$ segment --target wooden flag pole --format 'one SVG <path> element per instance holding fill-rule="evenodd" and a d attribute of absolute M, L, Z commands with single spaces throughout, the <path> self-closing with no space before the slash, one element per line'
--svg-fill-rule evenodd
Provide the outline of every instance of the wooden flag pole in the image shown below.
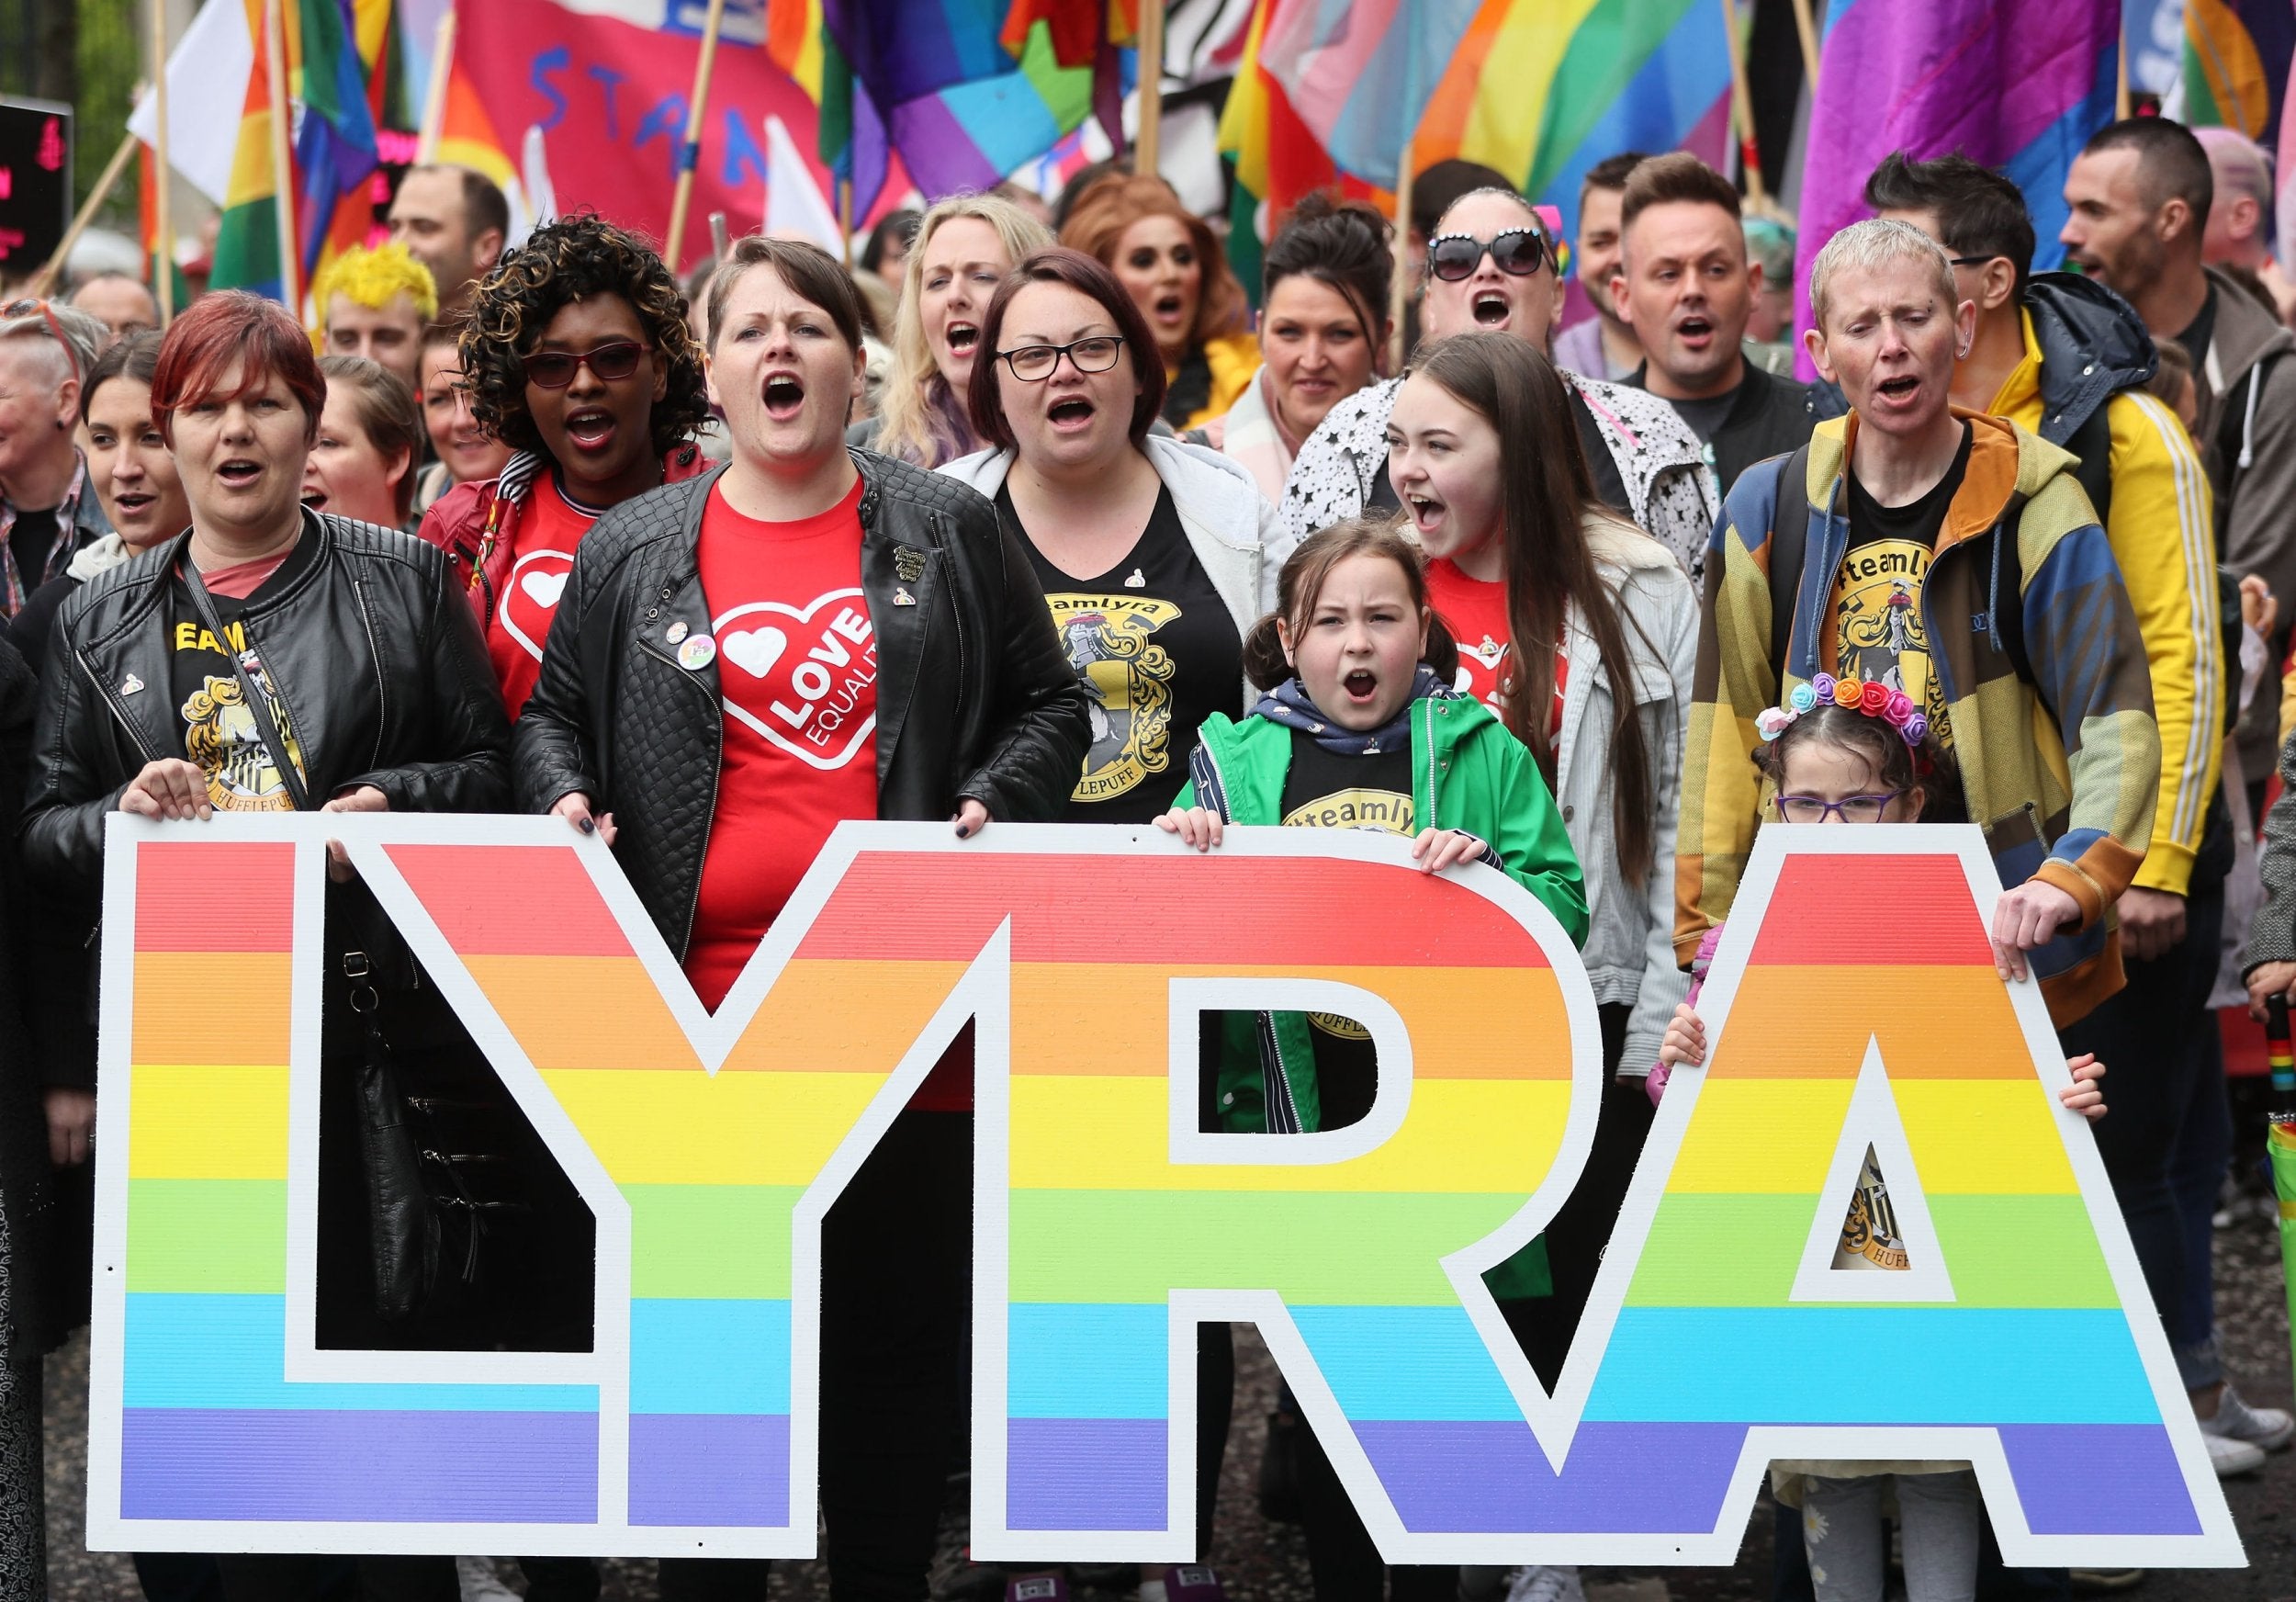
<path fill-rule="evenodd" d="M 1165 50 L 1165 0 L 1141 0 L 1140 27 L 1137 47 L 1138 125 L 1134 143 L 1133 169 L 1138 174 L 1155 175 L 1160 167 L 1162 73 Z"/>
<path fill-rule="evenodd" d="M 2127 120 L 2132 115 L 2132 98 L 2129 71 L 2125 11 L 2123 11 L 2118 36 L 2116 97 L 2116 120 Z"/>
<path fill-rule="evenodd" d="M 1410 239 L 1414 177 L 1414 139 L 1407 137 L 1399 167 L 1395 198 L 1395 218 L 1393 242 L 1395 258 L 1390 309 L 1391 322 L 1388 355 L 1389 374 L 1400 372 L 1403 364 L 1406 315 L 1410 293 Z"/>
<path fill-rule="evenodd" d="M 441 138 L 451 78 L 456 23 L 456 10 L 451 6 L 442 15 L 436 28 L 431 72 L 418 139 L 416 164 L 425 165 L 434 161 Z"/>
<path fill-rule="evenodd" d="M 1760 209 L 1768 204 L 1761 170 L 1750 96 L 1735 0 L 1719 0 L 1725 15 L 1727 46 L 1731 72 L 1733 120 L 1738 139 L 1746 194 L 1751 206 Z"/>
<path fill-rule="evenodd" d="M 44 299 L 62 273 L 70 253 L 109 196 L 141 141 L 131 133 L 125 136 L 51 257 L 28 283 L 24 293 L 34 299 Z"/>
<path fill-rule="evenodd" d="M 673 276 L 677 273 L 684 230 L 690 207 L 715 53 L 726 0 L 711 0 L 704 25 L 686 124 L 688 137 L 684 142 L 663 256 L 666 266 Z"/>
<path fill-rule="evenodd" d="M 270 139 L 274 186 L 275 223 L 281 278 L 281 299 L 289 310 L 299 318 L 301 300 L 295 222 L 293 171 L 290 150 L 291 128 L 280 0 L 265 0 L 264 16 L 265 63 L 271 123 Z"/>
<path fill-rule="evenodd" d="M 1819 76 L 1821 51 L 1812 10 L 1812 0 L 1793 0 L 1793 8 L 1805 69 L 1805 85 L 1813 101 Z"/>
<path fill-rule="evenodd" d="M 851 178 L 838 178 L 836 182 L 836 198 L 838 231 L 842 244 L 842 261 L 849 274 L 853 270 L 855 262 L 854 236 L 854 186 Z"/>
<path fill-rule="evenodd" d="M 153 82 L 155 120 L 154 167 L 154 237 L 153 288 L 162 329 L 166 327 L 174 314 L 174 242 L 172 217 L 172 169 L 170 162 L 170 132 L 167 91 L 168 65 L 166 0 L 147 0 L 151 16 L 152 55 L 156 65 Z"/>

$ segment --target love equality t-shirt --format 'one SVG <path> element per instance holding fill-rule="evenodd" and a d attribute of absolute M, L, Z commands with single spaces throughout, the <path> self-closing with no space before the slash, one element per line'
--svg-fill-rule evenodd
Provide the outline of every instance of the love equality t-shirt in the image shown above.
<path fill-rule="evenodd" d="M 860 482 L 836 507 L 810 519 L 775 523 L 745 518 L 713 487 L 703 512 L 698 549 L 700 581 L 712 611 L 710 644 L 692 636 L 669 648 L 696 670 L 714 657 L 722 696 L 723 751 L 715 814 L 705 852 L 695 922 L 684 966 L 703 1002 L 716 1009 L 838 821 L 877 817 L 877 638 L 861 581 Z"/>
<path fill-rule="evenodd" d="M 489 652 L 509 716 L 515 720 L 535 688 L 551 623 L 566 585 L 576 547 L 602 513 L 568 500 L 557 486 L 554 474 L 544 472 L 536 476 L 514 527 L 512 565 L 486 631 Z"/>

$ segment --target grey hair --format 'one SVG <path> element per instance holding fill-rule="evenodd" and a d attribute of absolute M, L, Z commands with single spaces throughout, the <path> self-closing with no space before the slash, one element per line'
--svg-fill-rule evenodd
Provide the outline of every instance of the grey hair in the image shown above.
<path fill-rule="evenodd" d="M 67 378 L 84 379 L 109 337 L 107 326 L 90 314 L 51 300 L 45 314 L 38 310 L 11 318 L 0 318 L 0 341 L 35 338 L 47 343 L 48 351 L 45 364 L 59 389 Z M 60 332 L 62 343 L 56 343 Z"/>
<path fill-rule="evenodd" d="M 1931 268 L 1941 299 L 1950 311 L 1960 301 L 1949 256 L 1937 242 L 1907 221 L 1876 219 L 1857 222 L 1835 233 L 1818 254 L 1809 270 L 1808 288 L 1814 326 L 1824 333 L 1832 279 L 1837 273 L 1853 269 L 1871 271 L 1905 261 Z"/>

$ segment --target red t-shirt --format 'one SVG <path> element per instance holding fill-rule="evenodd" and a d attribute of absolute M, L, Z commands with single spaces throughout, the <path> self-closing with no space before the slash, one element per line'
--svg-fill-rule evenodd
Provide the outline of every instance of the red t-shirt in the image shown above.
<path fill-rule="evenodd" d="M 1453 688 L 1480 700 L 1503 716 L 1503 702 L 1512 684 L 1510 631 L 1504 581 L 1474 580 L 1448 558 L 1435 558 L 1427 564 L 1429 600 L 1449 628 L 1459 648 L 1459 671 Z M 1556 657 L 1554 695 L 1550 719 L 1550 739 L 1559 736 L 1568 670 L 1567 653 L 1559 646 Z"/>
<path fill-rule="evenodd" d="M 512 536 L 512 562 L 488 628 L 488 649 L 509 716 L 515 720 L 535 688 L 549 628 L 569 573 L 575 548 L 600 513 L 568 501 L 557 487 L 553 474 L 538 473 L 516 521 Z"/>

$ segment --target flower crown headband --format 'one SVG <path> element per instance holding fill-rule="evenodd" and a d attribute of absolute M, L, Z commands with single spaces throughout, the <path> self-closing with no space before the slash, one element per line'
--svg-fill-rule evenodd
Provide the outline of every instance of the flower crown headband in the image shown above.
<path fill-rule="evenodd" d="M 1844 677 L 1839 679 L 1820 671 L 1813 680 L 1794 689 L 1784 705 L 1771 707 L 1758 714 L 1754 724 L 1763 744 L 1774 741 L 1802 716 L 1827 703 L 1884 720 L 1918 753 L 1929 730 L 1929 720 L 1908 695 L 1880 682 Z"/>

